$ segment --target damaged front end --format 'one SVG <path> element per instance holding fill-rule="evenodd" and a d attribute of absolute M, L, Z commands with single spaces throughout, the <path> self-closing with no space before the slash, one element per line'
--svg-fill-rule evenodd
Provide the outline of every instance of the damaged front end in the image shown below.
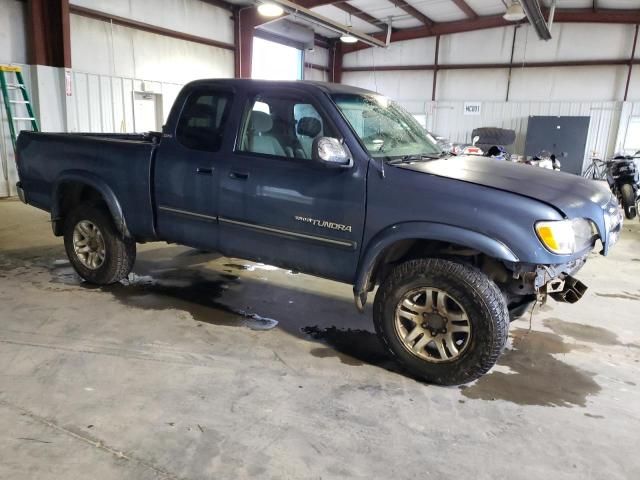
<path fill-rule="evenodd" d="M 584 238 L 587 245 L 581 256 L 565 263 L 549 265 L 535 264 L 513 264 L 509 266 L 513 274 L 508 282 L 503 283 L 503 289 L 510 305 L 510 311 L 517 311 L 516 317 L 520 315 L 535 301 L 544 304 L 549 296 L 558 302 L 573 303 L 579 302 L 589 287 L 573 276 L 585 265 L 588 256 L 595 246 L 597 239 L 603 244 L 600 254 L 606 255 L 610 249 L 619 239 L 623 224 L 622 212 L 616 203 L 610 202 L 603 210 L 604 226 L 603 230 L 598 231 L 593 223 L 592 235 L 590 239 Z"/>
<path fill-rule="evenodd" d="M 565 264 L 549 265 L 515 264 L 511 265 L 512 276 L 507 280 L 502 280 L 499 284 L 506 298 L 511 318 L 515 319 L 523 315 L 531 306 L 535 302 L 543 305 L 549 296 L 558 302 L 575 303 L 580 300 L 588 288 L 573 276 L 583 267 L 589 254 L 585 255 Z"/>

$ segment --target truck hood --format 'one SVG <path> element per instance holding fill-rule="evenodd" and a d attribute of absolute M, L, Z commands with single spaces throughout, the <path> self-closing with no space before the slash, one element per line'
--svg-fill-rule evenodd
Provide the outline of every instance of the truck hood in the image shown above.
<path fill-rule="evenodd" d="M 478 156 L 456 156 L 441 159 L 396 165 L 401 168 L 423 173 L 467 182 L 501 190 L 528 197 L 545 203 L 555 208 L 569 218 L 584 217 L 592 217 L 596 206 L 603 210 L 610 204 L 612 195 L 606 183 L 585 179 L 579 176 L 532 166 Z"/>

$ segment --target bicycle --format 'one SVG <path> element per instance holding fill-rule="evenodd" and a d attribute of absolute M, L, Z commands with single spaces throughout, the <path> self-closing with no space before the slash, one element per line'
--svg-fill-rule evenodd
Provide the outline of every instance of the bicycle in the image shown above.
<path fill-rule="evenodd" d="M 597 158 L 592 158 L 591 162 L 587 168 L 583 171 L 582 176 L 585 178 L 596 180 L 605 180 L 607 175 L 607 171 L 608 165 L 611 162 Z"/>

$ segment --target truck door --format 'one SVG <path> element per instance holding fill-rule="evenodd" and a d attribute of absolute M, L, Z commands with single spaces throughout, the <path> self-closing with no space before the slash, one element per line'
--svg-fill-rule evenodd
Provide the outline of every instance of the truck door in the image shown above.
<path fill-rule="evenodd" d="M 157 152 L 154 175 L 157 218 L 157 230 L 160 238 L 200 248 L 218 249 L 218 223 L 217 225 L 220 152 L 233 98 L 232 92 L 216 87 L 208 87 L 202 86 L 191 91 L 185 101 L 173 132 L 166 132 Z"/>
<path fill-rule="evenodd" d="M 320 103 L 302 90 L 281 90 L 268 88 L 248 95 L 234 152 L 226 159 L 220 175 L 220 209 L 219 213 L 221 250 L 229 256 L 235 255 L 338 280 L 351 282 L 356 270 L 365 215 L 366 164 L 356 163 L 350 168 L 329 168 L 311 159 L 314 139 L 324 136 L 340 138 L 340 134 Z"/>

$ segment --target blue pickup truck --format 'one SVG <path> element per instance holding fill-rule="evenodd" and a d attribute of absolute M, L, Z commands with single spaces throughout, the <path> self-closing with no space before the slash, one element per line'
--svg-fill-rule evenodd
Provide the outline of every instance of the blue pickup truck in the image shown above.
<path fill-rule="evenodd" d="M 388 351 L 413 375 L 437 384 L 458 384 L 477 379 L 494 365 L 507 340 L 509 322 L 549 295 L 557 301 L 576 302 L 587 288 L 574 277 L 598 241 L 605 256 L 620 235 L 622 219 L 616 200 L 605 186 L 571 175 L 486 158 L 445 156 L 418 123 L 399 105 L 379 94 L 345 85 L 316 82 L 276 82 L 226 79 L 195 81 L 183 87 L 162 131 L 143 135 L 99 134 L 21 133 L 18 140 L 19 195 L 24 202 L 50 212 L 54 235 L 63 236 L 66 252 L 76 271 L 88 282 L 103 285 L 124 279 L 134 266 L 137 242 L 168 241 L 287 268 L 353 285 L 356 308 L 363 312 L 368 294 L 376 289 L 373 312 L 374 326 Z"/>

